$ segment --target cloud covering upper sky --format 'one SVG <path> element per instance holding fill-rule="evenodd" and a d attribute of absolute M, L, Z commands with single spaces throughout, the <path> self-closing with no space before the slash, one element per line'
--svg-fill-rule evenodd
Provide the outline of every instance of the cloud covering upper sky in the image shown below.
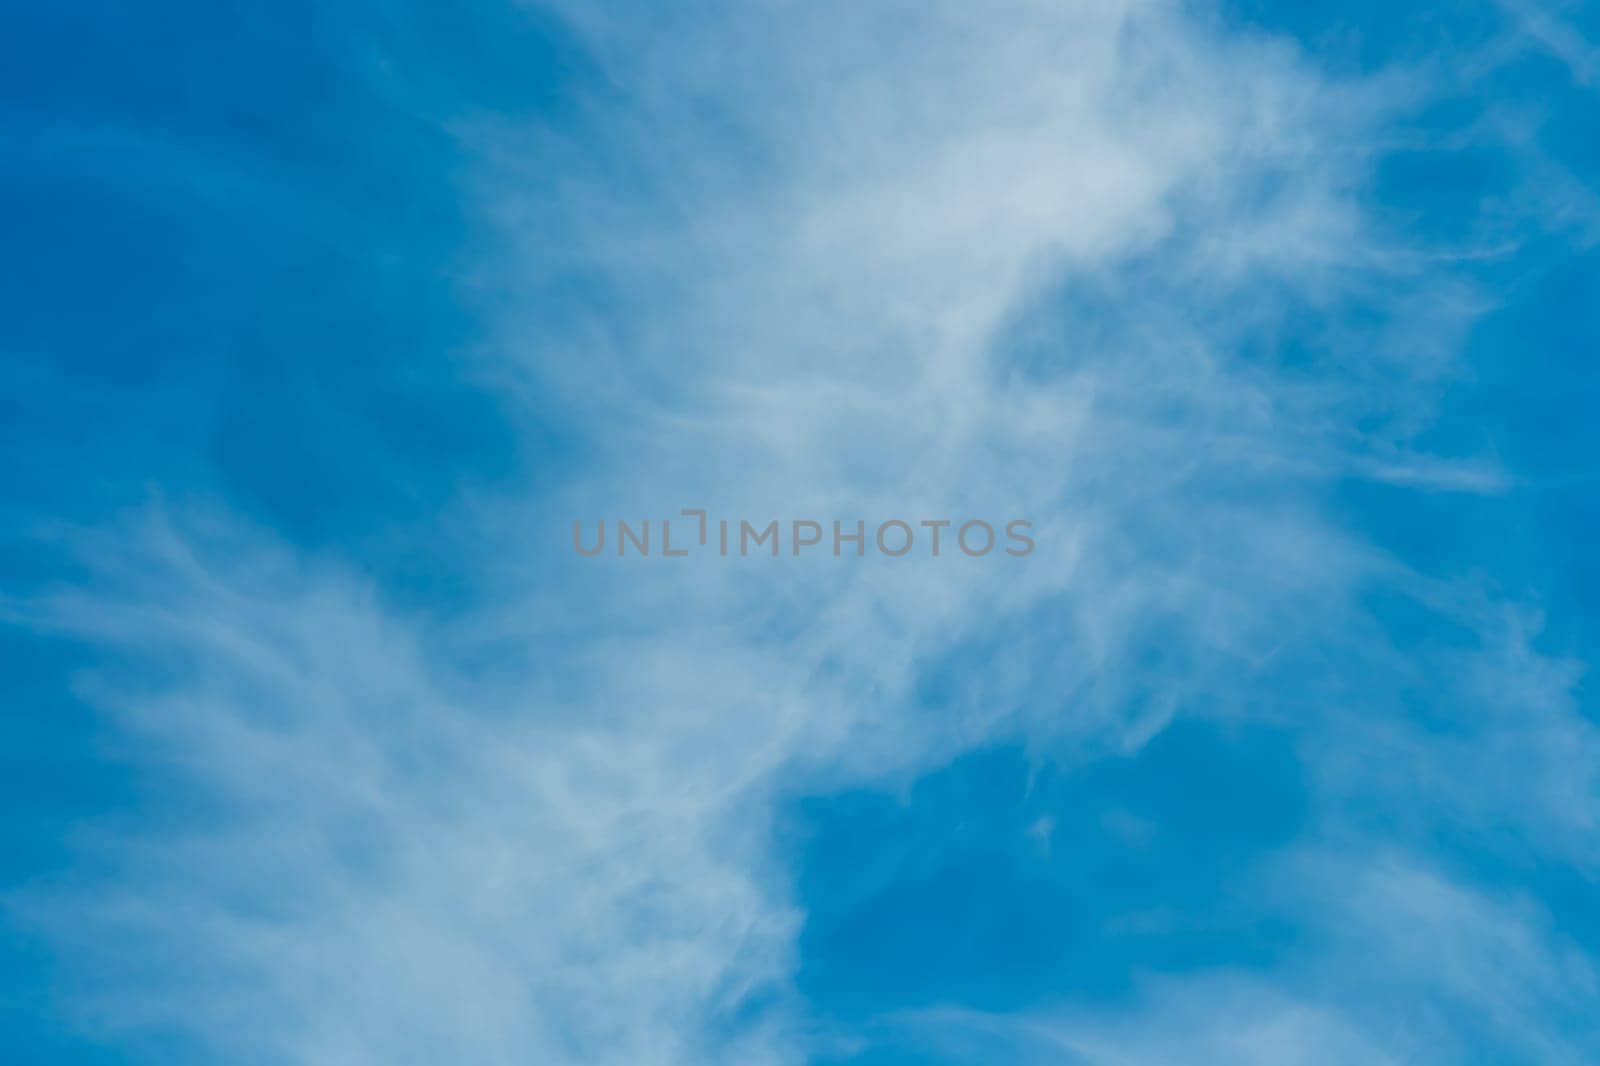
<path fill-rule="evenodd" d="M 44 1063 L 1124 1064 L 1587 1063 L 1600 1058 L 1600 735 L 1588 666 L 1600 650 L 1599 451 L 1600 136 L 1594 10 L 1551 2 L 1418 6 L 1131 2 L 475 3 L 452 9 L 370 0 L 241 11 L 178 3 L 168 14 L 24 4 L 6 41 L 0 209 L 13 236 L 1 316 L 0 645 L 6 676 L 0 1059 Z M 738 520 L 1031 519 L 1037 548 L 1027 556 L 581 558 L 572 522 L 675 518 L 687 506 Z"/>

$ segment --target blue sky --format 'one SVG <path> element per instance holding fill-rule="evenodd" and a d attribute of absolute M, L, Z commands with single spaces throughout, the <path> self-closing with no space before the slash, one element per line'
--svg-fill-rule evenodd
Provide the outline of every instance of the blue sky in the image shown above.
<path fill-rule="evenodd" d="M 346 4 L 11 5 L 0 45 L 0 199 L 9 268 L 0 291 L 0 665 L 0 1061 L 35 1063 L 1131 1064 L 1588 1063 L 1600 1060 L 1600 712 L 1588 668 L 1600 653 L 1600 424 L 1600 8 L 1551 0 L 1448 4 L 1114 3 L 470 3 L 450 9 L 367 0 Z M 573 519 L 668 517 L 688 506 L 748 519 L 1030 518 L 1038 543 L 1029 557 L 581 559 L 570 548 Z"/>

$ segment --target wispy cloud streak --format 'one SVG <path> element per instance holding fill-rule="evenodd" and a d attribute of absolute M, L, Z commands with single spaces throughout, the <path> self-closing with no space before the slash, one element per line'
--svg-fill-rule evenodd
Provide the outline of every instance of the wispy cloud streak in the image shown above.
<path fill-rule="evenodd" d="M 123 729 L 133 757 L 184 797 L 86 848 L 116 872 L 24 903 L 91 972 L 109 958 L 137 962 L 94 988 L 99 1023 L 180 1033 L 230 1062 L 802 1062 L 818 1039 L 791 984 L 802 912 L 770 822 L 784 798 L 858 783 L 892 784 L 998 738 L 1065 762 L 1136 748 L 1180 714 L 1296 721 L 1321 805 L 1308 855 L 1342 869 L 1383 828 L 1356 815 L 1398 790 L 1391 775 L 1423 775 L 1430 815 L 1478 830 L 1508 821 L 1550 853 L 1592 864 L 1593 732 L 1570 703 L 1576 667 L 1541 655 L 1478 585 L 1414 573 L 1331 515 L 1329 487 L 1353 479 L 1429 491 L 1504 492 L 1514 479 L 1491 460 L 1431 455 L 1417 441 L 1482 301 L 1472 286 L 1374 220 L 1367 187 L 1394 80 L 1332 81 L 1279 40 L 1224 30 L 1171 4 L 1001 4 L 555 6 L 611 83 L 572 128 L 463 115 L 450 128 L 472 154 L 475 205 L 500 242 L 462 281 L 493 327 L 474 369 L 532 423 L 554 408 L 580 428 L 582 467 L 557 482 L 462 500 L 456 514 L 491 593 L 447 620 L 403 610 L 337 558 L 299 558 L 267 533 L 179 506 L 87 542 L 83 589 L 29 605 L 31 620 L 104 647 L 108 665 L 84 689 Z M 1155 990 L 1139 1019 L 1010 1019 L 1087 1062 L 1413 1061 L 1346 979 L 1358 962 L 1324 946 L 1304 966 L 1327 976 L 1323 999 L 1225 976 Z M 1409 857 L 1432 823 L 1398 835 L 1392 864 L 1350 875 L 1370 907 L 1307 893 L 1311 858 L 1283 874 L 1312 928 L 1350 918 L 1392 962 L 1419 917 L 1472 938 L 1460 956 L 1408 957 L 1396 985 L 1478 1008 L 1504 1038 L 1538 1036 L 1542 1009 L 1496 970 L 1563 987 L 1571 1016 L 1593 999 L 1591 969 L 1529 920 Z M 578 560 L 565 547 L 573 516 L 672 515 L 684 505 L 772 517 L 1029 515 L 1041 548 L 1026 561 Z M 1471 636 L 1436 659 L 1459 717 L 1448 740 L 1392 718 L 1416 667 L 1372 613 L 1373 589 L 1390 590 Z M 1501 803 L 1459 783 L 1534 762 L 1543 769 L 1528 802 Z"/>

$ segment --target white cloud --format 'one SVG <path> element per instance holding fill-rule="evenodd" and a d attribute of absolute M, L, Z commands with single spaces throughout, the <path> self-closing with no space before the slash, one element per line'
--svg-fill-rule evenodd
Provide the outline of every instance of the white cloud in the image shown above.
<path fill-rule="evenodd" d="M 464 507 L 502 592 L 470 617 L 444 622 L 401 614 L 334 562 L 291 559 L 262 535 L 178 519 L 134 529 L 80 595 L 48 604 L 48 622 L 105 642 L 145 669 L 102 679 L 92 694 L 128 728 L 133 750 L 205 797 L 205 813 L 101 843 L 123 876 L 39 905 L 83 958 L 139 957 L 138 975 L 101 990 L 108 1021 L 187 1030 L 229 1061 L 701 1063 L 798 1061 L 806 1054 L 803 1012 L 788 989 L 799 913 L 767 829 L 773 802 L 797 788 L 895 778 L 1001 734 L 1131 747 L 1193 703 L 1235 714 L 1261 664 L 1326 637 L 1389 564 L 1319 514 L 1314 489 L 1337 475 L 1482 487 L 1496 472 L 1434 464 L 1402 449 L 1446 362 L 1406 317 L 1358 350 L 1335 333 L 1299 368 L 1247 352 L 1298 304 L 1326 310 L 1387 285 L 1416 301 L 1455 291 L 1375 233 L 1359 207 L 1367 136 L 1381 115 L 1367 86 L 1329 83 L 1277 41 L 1228 35 L 1166 4 L 787 4 L 566 11 L 614 84 L 578 131 L 463 120 L 487 214 L 515 252 L 470 278 L 508 306 L 483 370 L 510 393 L 578 412 L 598 460 L 561 490 Z M 746 517 L 1034 517 L 1042 547 L 1026 562 L 663 561 L 624 568 L 565 554 L 573 517 L 663 517 L 694 504 Z M 1320 1010 L 1266 1002 L 1218 1045 L 1257 1061 L 1330 1061 L 1367 1043 Z M 955 648 L 1006 634 L 935 718 L 913 705 L 919 673 Z M 1476 309 L 1464 299 L 1430 322 L 1459 328 Z M 1310 1039 L 1326 1057 L 1272 1058 Z M 554 299 L 545 286 L 575 275 L 585 284 Z M 492 681 L 460 666 L 495 656 Z"/>
<path fill-rule="evenodd" d="M 1464 1063 L 1484 1060 L 1575 1064 L 1590 1061 L 1600 1035 L 1592 1020 L 1600 992 L 1593 961 L 1551 928 L 1538 907 L 1526 900 L 1479 892 L 1391 853 L 1342 855 L 1332 852 L 1295 852 L 1282 857 L 1279 872 L 1287 906 L 1302 911 L 1298 934 L 1307 944 L 1270 977 L 1218 968 L 1180 976 L 1146 976 L 1127 1002 L 1095 1011 L 1071 1004 L 1003 1015 L 949 1008 L 899 1013 L 881 1031 L 899 1046 L 932 1049 L 945 1062 L 1073 1063 L 1077 1066 L 1314 1066 L 1350 1063 Z"/>

